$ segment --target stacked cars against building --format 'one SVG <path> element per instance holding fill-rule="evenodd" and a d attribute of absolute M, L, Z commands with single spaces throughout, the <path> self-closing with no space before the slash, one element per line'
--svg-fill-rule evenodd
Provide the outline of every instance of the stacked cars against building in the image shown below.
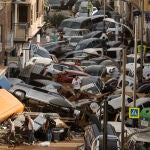
<path fill-rule="evenodd" d="M 25 120 L 23 114 L 30 114 L 35 123 L 34 129 L 35 131 L 35 138 L 40 141 L 45 140 L 42 128 L 45 122 L 44 116 L 48 115 L 55 119 L 57 128 L 53 129 L 53 140 L 56 141 L 67 139 L 72 131 L 82 134 L 85 128 L 85 138 L 84 147 L 89 150 L 92 149 L 93 144 L 96 140 L 97 136 L 99 136 L 99 142 L 96 143 L 101 150 L 103 146 L 103 130 L 104 125 L 101 122 L 104 117 L 104 106 L 103 101 L 108 100 L 108 121 L 121 121 L 120 114 L 122 107 L 122 73 L 122 56 L 125 46 L 127 49 L 126 80 L 126 88 L 125 103 L 127 112 L 126 113 L 126 126 L 132 127 L 134 125 L 132 120 L 129 119 L 128 114 L 128 108 L 133 106 L 133 95 L 132 97 L 134 81 L 133 78 L 134 74 L 133 63 L 134 57 L 131 50 L 133 47 L 129 43 L 132 39 L 129 35 L 127 45 L 123 45 L 121 37 L 122 28 L 116 29 L 115 23 L 103 23 L 103 18 L 108 17 L 117 18 L 118 14 L 107 8 L 105 15 L 103 7 L 98 9 L 101 9 L 94 14 L 91 13 L 85 17 L 81 16 L 76 18 L 71 18 L 63 20 L 57 30 L 64 33 L 64 39 L 65 40 L 47 43 L 42 43 L 38 47 L 36 43 L 31 45 L 31 57 L 29 61 L 25 63 L 25 67 L 17 74 L 18 80 L 15 75 L 11 74 L 13 78 L 9 78 L 10 84 L 7 88 L 4 85 L 4 81 L 0 80 L 2 82 L 1 89 L 2 100 L 5 99 L 3 95 L 8 95 L 12 101 L 14 98 L 14 106 L 11 106 L 16 109 L 10 112 L 8 106 L 4 117 L 3 112 L 0 113 L 0 120 L 2 123 L 2 131 L 1 141 L 3 144 L 7 137 L 8 125 L 7 120 L 9 117 L 14 118 L 17 134 L 21 132 L 19 130 Z M 144 56 L 143 81 L 142 86 L 139 82 L 139 73 L 137 76 L 136 103 L 142 113 L 141 119 L 136 123 L 136 127 L 141 128 L 149 127 L 149 118 L 148 114 L 150 105 L 149 96 L 149 77 L 150 73 L 149 68 L 150 64 L 149 55 L 148 51 Z M 109 149 L 119 149 L 119 137 L 120 133 L 113 129 L 117 126 L 110 122 L 107 127 L 108 133 L 108 137 Z M 127 140 L 127 146 L 130 150 L 132 146 L 136 149 L 138 142 L 143 142 L 143 147 L 149 147 L 150 142 L 142 138 L 138 141 L 135 135 L 132 138 Z M 78 98 L 73 89 L 72 81 L 75 76 L 79 77 L 81 81 L 81 86 Z M 27 138 L 21 135 L 20 139 L 20 143 L 26 142 Z M 126 127 L 126 129 L 130 135 L 133 129 Z M 118 41 L 116 41 L 116 30 L 118 30 Z M 140 56 L 138 58 L 137 63 L 141 62 Z M 141 70 L 138 64 L 137 72 Z M 56 7 L 62 7 L 60 4 Z M 54 8 L 56 5 L 50 5 Z M 16 103 L 18 108 L 14 107 Z M 147 118 L 147 120 L 142 120 L 143 118 Z M 59 132 L 59 136 L 55 135 Z M 8 90 L 9 92 L 5 91 L 4 89 Z"/>

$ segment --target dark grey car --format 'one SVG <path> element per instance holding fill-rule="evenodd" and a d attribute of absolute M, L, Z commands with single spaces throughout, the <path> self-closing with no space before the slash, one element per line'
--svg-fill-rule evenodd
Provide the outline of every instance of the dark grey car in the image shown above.
<path fill-rule="evenodd" d="M 102 31 L 107 30 L 109 22 L 104 22 L 106 23 L 102 22 L 100 22 L 98 23 L 93 26 L 93 30 L 96 31 Z"/>
<path fill-rule="evenodd" d="M 51 106 L 52 107 L 57 108 L 69 108 L 69 109 L 73 108 L 72 104 L 65 98 L 57 93 L 47 91 L 37 87 L 25 84 L 19 83 L 20 84 L 13 85 L 9 90 L 9 92 L 13 94 L 17 97 L 21 99 L 23 102 L 32 103 L 34 102 L 34 109 L 33 107 L 34 111 L 37 106 L 37 108 L 42 105 L 43 106 L 43 111 L 50 111 Z M 56 110 L 54 109 L 54 111 L 58 111 Z"/>
<path fill-rule="evenodd" d="M 103 41 L 98 38 L 88 38 L 90 39 L 86 39 L 79 42 L 76 47 L 76 50 L 82 50 L 88 48 L 102 48 L 103 46 Z"/>
<path fill-rule="evenodd" d="M 81 83 L 82 81 L 82 85 L 81 89 L 82 91 L 86 91 L 94 94 L 100 94 L 104 87 L 104 83 L 101 81 L 99 77 L 98 77 L 91 76 L 89 77 L 82 78 Z"/>
<path fill-rule="evenodd" d="M 65 28 L 80 29 L 87 29 L 91 30 L 92 28 L 92 22 L 90 18 L 88 17 L 78 17 L 76 18 L 71 18 L 63 20 L 58 28 L 59 33 L 60 32 L 63 32 Z"/>
<path fill-rule="evenodd" d="M 9 93 L 10 92 L 19 96 L 19 93 L 16 92 L 20 92 L 20 96 L 21 95 L 25 98 L 30 98 L 38 100 L 39 102 L 43 102 L 48 104 L 57 105 L 61 107 L 72 107 L 71 103 L 63 97 L 56 93 L 51 92 L 35 87 L 34 86 L 21 83 L 14 85 L 9 89 Z M 58 101 L 55 101 L 55 99 L 59 99 L 59 103 Z"/>
<path fill-rule="evenodd" d="M 47 43 L 42 45 L 43 48 L 47 50 L 50 54 L 53 54 L 57 57 L 62 56 L 65 52 L 73 50 L 68 46 L 69 42 L 70 41 L 65 40 L 67 41 L 60 41 Z"/>
<path fill-rule="evenodd" d="M 58 60 L 63 61 L 61 60 L 66 60 L 68 58 L 73 58 L 77 56 L 82 56 L 83 52 L 84 51 L 80 50 L 76 51 L 78 50 L 74 51 L 67 52 L 63 55 L 59 57 L 58 56 Z"/>
<path fill-rule="evenodd" d="M 90 115 L 92 119 L 90 119 L 95 121 L 95 122 L 88 126 L 88 129 L 87 127 L 85 131 L 84 142 L 85 148 L 86 150 L 90 150 L 93 149 L 94 146 L 93 145 L 95 144 L 97 147 L 98 150 L 102 150 L 103 148 L 103 130 L 98 129 L 101 127 L 97 126 L 100 124 L 98 124 L 99 122 L 96 124 L 95 125 L 96 120 L 96 118 L 92 115 Z M 120 150 L 119 146 L 117 145 L 119 145 L 119 141 L 114 128 L 111 124 L 108 124 L 107 127 L 107 150 Z M 94 141 L 99 135 L 98 141 L 97 139 L 96 142 L 93 144 L 92 144 Z M 97 142 L 98 143 L 97 146 L 95 143 Z"/>
<path fill-rule="evenodd" d="M 87 34 L 84 36 L 83 35 L 83 39 L 94 38 L 100 38 L 102 35 L 102 31 L 95 31 L 91 32 Z"/>
<path fill-rule="evenodd" d="M 84 73 L 85 72 L 92 76 L 96 76 L 99 77 L 97 76 L 101 77 L 105 77 L 107 73 L 107 71 L 106 67 L 105 67 L 101 65 L 92 65 L 87 67 L 84 69 Z"/>

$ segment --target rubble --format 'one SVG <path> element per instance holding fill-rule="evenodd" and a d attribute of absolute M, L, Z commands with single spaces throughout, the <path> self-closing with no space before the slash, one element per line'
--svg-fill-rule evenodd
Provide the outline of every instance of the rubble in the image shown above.
<path fill-rule="evenodd" d="M 33 118 L 35 123 L 34 125 L 35 135 L 38 134 L 39 129 L 40 130 L 42 130 L 43 126 L 44 122 L 45 124 L 45 119 L 43 117 L 46 115 L 48 115 L 55 120 L 56 124 L 56 129 L 62 129 L 64 130 L 62 131 L 67 133 L 63 134 L 63 138 L 68 137 L 69 137 L 70 132 L 66 132 L 65 130 L 70 128 L 69 127 L 65 122 L 61 120 L 59 115 L 55 113 L 46 113 L 29 112 L 23 112 L 23 113 L 13 116 L 14 120 L 15 127 L 16 129 L 16 133 L 15 135 L 16 139 L 15 141 L 13 140 L 8 141 L 8 135 L 10 131 L 8 122 L 7 121 L 7 120 L 2 123 L 0 127 L 0 145 L 6 144 L 9 145 L 15 145 L 13 146 L 21 145 L 23 144 L 28 145 L 27 138 L 27 131 L 23 131 L 22 128 L 23 125 L 25 121 L 24 114 L 29 115 Z M 39 137 L 35 140 L 40 140 L 40 137 Z M 53 134 L 55 132 L 55 128 L 53 132 L 52 130 Z M 44 144 L 41 143 L 40 146 Z M 68 135 L 65 135 L 66 134 Z M 41 138 L 42 140 L 42 137 Z"/>

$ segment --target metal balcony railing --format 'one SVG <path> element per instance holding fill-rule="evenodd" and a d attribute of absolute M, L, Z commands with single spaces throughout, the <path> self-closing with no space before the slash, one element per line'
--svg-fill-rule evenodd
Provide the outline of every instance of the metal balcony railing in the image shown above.
<path fill-rule="evenodd" d="M 29 31 L 28 27 L 28 23 L 14 23 L 13 27 L 14 31 L 14 41 L 17 42 L 23 42 L 27 41 L 28 37 L 28 31 Z"/>

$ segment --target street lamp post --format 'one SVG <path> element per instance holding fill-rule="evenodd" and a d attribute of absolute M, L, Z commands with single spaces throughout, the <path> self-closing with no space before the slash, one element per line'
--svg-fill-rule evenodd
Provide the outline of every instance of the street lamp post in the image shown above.
<path fill-rule="evenodd" d="M 121 137 L 121 150 L 124 150 L 124 146 L 125 140 L 124 136 L 125 130 L 125 126 L 124 128 L 125 122 L 125 89 L 126 75 L 126 47 L 123 52 L 123 72 L 122 87 L 122 112 L 121 113 L 122 117 L 121 132 L 122 132 Z"/>
<path fill-rule="evenodd" d="M 124 129 L 125 121 L 125 90 L 126 74 L 126 47 L 123 52 L 123 72 L 122 87 L 122 113 L 121 111 L 122 117 L 121 132 L 122 132 L 121 137 L 121 150 L 124 150 L 125 148 L 125 144 L 124 146 L 125 140 L 124 136 L 125 128 Z M 105 21 L 112 22 L 119 25 L 119 24 L 124 27 L 128 29 L 134 38 L 134 36 L 133 31 L 127 26 L 126 25 L 115 21 L 115 20 L 111 18 L 107 18 L 103 20 Z"/>
<path fill-rule="evenodd" d="M 105 18 L 106 13 L 106 0 L 104 0 L 104 20 L 106 17 Z M 105 22 L 102 23 L 104 23 L 104 27 L 103 32 L 105 33 L 106 32 L 105 29 Z"/>
<path fill-rule="evenodd" d="M 141 47 L 142 47 L 140 51 L 141 59 L 141 70 L 140 81 L 142 84 L 143 80 L 143 58 L 144 60 L 143 55 L 143 33 L 144 19 L 144 0 L 141 0 Z"/>
<path fill-rule="evenodd" d="M 136 80 L 137 72 L 137 30 L 138 22 L 138 18 L 141 14 L 141 11 L 139 9 L 135 9 L 133 12 L 134 20 L 134 34 L 135 32 L 134 37 L 134 85 L 133 92 L 134 90 L 133 95 L 134 106 L 132 107 L 136 107 L 136 84 L 137 78 Z"/>
<path fill-rule="evenodd" d="M 134 55 L 135 53 L 134 58 L 134 85 L 133 92 L 134 90 L 133 95 L 134 107 L 136 107 L 136 80 L 137 70 L 136 72 L 137 68 L 137 40 L 136 35 L 137 37 L 137 30 L 136 32 L 137 28 L 137 22 L 138 24 L 137 20 L 138 22 L 138 18 L 136 15 L 135 20 L 135 24 L 134 22 L 135 26 L 134 29 L 135 33 L 134 42 Z"/>
<path fill-rule="evenodd" d="M 104 5 L 104 20 L 106 17 L 105 18 L 106 13 L 106 0 L 103 1 Z"/>

